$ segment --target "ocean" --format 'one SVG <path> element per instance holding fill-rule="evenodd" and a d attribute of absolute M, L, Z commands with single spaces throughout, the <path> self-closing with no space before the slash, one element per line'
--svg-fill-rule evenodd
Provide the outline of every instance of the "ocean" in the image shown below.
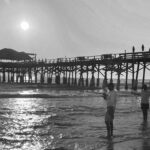
<path fill-rule="evenodd" d="M 146 150 L 150 149 L 150 132 L 149 121 L 147 124 L 143 124 L 142 119 L 142 113 L 140 107 L 140 98 L 133 95 L 126 91 L 121 93 L 118 99 L 114 122 L 114 136 L 111 140 L 106 137 L 106 128 L 104 120 L 104 117 L 106 109 L 106 102 L 100 95 L 88 90 L 71 90 L 48 88 L 28 88 L 11 86 L 6 88 L 1 87 L 0 94 L 6 93 L 11 94 L 17 93 L 22 94 L 48 94 L 56 97 L 48 98 L 0 98 L 0 149 L 3 150 Z"/>

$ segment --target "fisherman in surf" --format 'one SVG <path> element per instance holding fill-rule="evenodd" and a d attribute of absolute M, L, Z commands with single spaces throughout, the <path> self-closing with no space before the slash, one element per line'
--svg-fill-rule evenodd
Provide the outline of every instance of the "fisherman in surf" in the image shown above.
<path fill-rule="evenodd" d="M 147 85 L 143 85 L 141 95 L 141 107 L 143 114 L 143 121 L 146 122 L 147 122 L 148 113 L 149 105 L 149 101 L 150 93 L 147 89 Z"/>
<path fill-rule="evenodd" d="M 146 84 L 145 83 L 142 87 L 142 89 L 141 93 L 135 92 L 137 91 L 133 91 L 131 92 L 135 95 L 141 96 L 141 108 L 143 115 L 143 123 L 146 123 L 147 122 L 148 114 L 149 104 L 150 92 L 149 92 Z"/>
<path fill-rule="evenodd" d="M 109 91 L 107 94 L 105 91 L 103 96 L 106 101 L 107 105 L 107 110 L 105 116 L 105 122 L 107 130 L 107 136 L 108 138 L 113 136 L 113 123 L 115 110 L 116 106 L 117 98 L 117 94 L 115 90 L 114 89 L 114 85 L 113 83 L 109 83 L 108 86 Z"/>

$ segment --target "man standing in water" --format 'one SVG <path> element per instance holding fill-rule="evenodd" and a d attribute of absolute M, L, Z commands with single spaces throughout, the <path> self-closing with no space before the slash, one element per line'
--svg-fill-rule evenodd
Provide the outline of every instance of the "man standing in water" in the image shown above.
<path fill-rule="evenodd" d="M 105 116 L 105 120 L 107 131 L 107 137 L 109 137 L 109 138 L 113 136 L 113 125 L 114 115 L 116 106 L 117 98 L 117 94 L 115 90 L 114 92 L 114 85 L 113 83 L 109 83 L 108 86 L 109 91 L 108 93 L 104 93 L 104 99 L 106 100 L 107 104 L 107 110 Z"/>
<path fill-rule="evenodd" d="M 150 94 L 147 90 L 147 85 L 143 85 L 141 95 L 141 107 L 143 114 L 143 121 L 146 122 L 147 122 L 148 113 L 149 105 L 149 100 Z"/>

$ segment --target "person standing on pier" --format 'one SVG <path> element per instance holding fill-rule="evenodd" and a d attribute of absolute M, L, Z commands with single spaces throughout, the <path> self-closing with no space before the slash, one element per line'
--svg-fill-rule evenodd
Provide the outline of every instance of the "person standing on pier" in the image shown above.
<path fill-rule="evenodd" d="M 109 83 L 108 86 L 109 91 L 108 93 L 104 93 L 104 96 L 103 94 L 105 101 L 106 99 L 107 106 L 107 110 L 105 116 L 105 122 L 107 130 L 107 137 L 109 138 L 113 136 L 113 123 L 115 110 L 117 101 L 117 94 L 115 90 L 114 89 L 114 85 L 113 83 Z"/>
<path fill-rule="evenodd" d="M 143 85 L 141 95 L 141 107 L 143 114 L 143 121 L 146 122 L 147 122 L 148 112 L 149 106 L 149 102 L 150 92 L 148 92 L 147 87 L 147 85 Z"/>

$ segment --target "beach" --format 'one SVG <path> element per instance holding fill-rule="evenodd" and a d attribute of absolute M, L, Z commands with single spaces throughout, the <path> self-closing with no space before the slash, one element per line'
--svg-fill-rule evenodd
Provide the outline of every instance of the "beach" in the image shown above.
<path fill-rule="evenodd" d="M 114 127 L 114 134 L 113 138 L 109 139 L 106 136 L 106 129 L 104 120 L 104 116 L 106 109 L 106 104 L 102 96 L 96 93 L 98 89 L 94 90 L 86 89 L 73 89 L 49 88 L 17 86 L 11 86 L 3 85 L 1 88 L 0 94 L 6 94 L 11 95 L 19 94 L 28 95 L 30 96 L 14 97 L 5 97 L 0 99 L 0 136 L 1 134 L 0 143 L 0 149 L 5 150 L 54 150 L 146 150 L 150 149 L 150 126 L 149 122 L 150 118 L 148 116 L 148 123 L 143 125 L 142 118 L 142 113 L 140 107 L 140 97 L 132 94 L 128 91 L 121 91 L 120 94 L 115 114 Z M 54 96 L 52 97 L 29 97 L 34 94 L 44 94 Z"/>

